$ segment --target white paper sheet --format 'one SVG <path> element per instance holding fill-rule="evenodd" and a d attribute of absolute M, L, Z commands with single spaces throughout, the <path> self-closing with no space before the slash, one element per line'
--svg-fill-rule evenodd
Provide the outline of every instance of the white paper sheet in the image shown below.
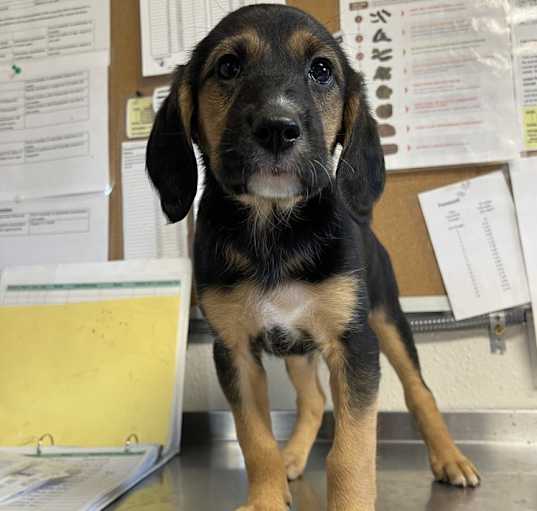
<path fill-rule="evenodd" d="M 103 509 L 103 504 L 110 501 L 110 495 L 118 496 L 145 472 L 155 465 L 158 457 L 158 446 L 144 446 L 133 451 L 141 454 L 125 454 L 122 450 L 50 448 L 43 454 L 43 461 L 52 466 L 56 466 L 58 471 L 66 471 L 72 475 L 58 482 L 48 484 L 0 506 L 1 511 L 22 511 L 39 509 L 41 511 L 85 511 Z M 0 449 L 0 463 L 4 453 L 30 453 L 31 449 Z M 40 462 L 40 458 L 34 458 L 35 464 Z"/>
<path fill-rule="evenodd" d="M 32 0 L 0 0 L 0 67 L 4 64 L 15 64 L 24 68 L 23 62 L 31 60 L 110 49 L 110 0 L 56 0 L 52 1 Z"/>
<path fill-rule="evenodd" d="M 510 33 L 506 14 L 507 0 L 462 0 L 454 3 L 441 0 L 372 0 L 368 2 L 341 0 L 340 5 L 341 22 L 345 37 L 343 45 L 355 68 L 362 71 L 366 79 L 372 109 L 379 122 L 379 128 L 389 170 L 509 160 L 517 155 L 518 132 L 512 75 Z"/>
<path fill-rule="evenodd" d="M 514 68 L 517 96 L 517 101 L 521 130 L 521 151 L 537 151 L 537 0 L 511 0 L 513 9 L 511 14 L 513 37 Z"/>
<path fill-rule="evenodd" d="M 62 479 L 69 477 L 69 473 L 61 469 L 56 465 L 41 461 L 36 462 L 25 456 L 19 455 L 18 458 L 22 466 L 16 467 L 7 474 L 0 478 L 0 506 L 7 502 L 12 502 L 14 499 L 22 497 L 24 493 L 28 493 L 48 484 L 53 484 Z M 0 472 L 7 458 L 8 465 L 12 456 L 11 453 L 5 455 L 0 450 Z"/>
<path fill-rule="evenodd" d="M 150 76 L 171 73 L 176 65 L 186 63 L 193 48 L 222 18 L 230 12 L 243 6 L 262 3 L 285 3 L 285 0 L 266 1 L 262 0 L 211 0 L 197 1 L 169 0 L 140 0 L 140 6 L 143 76 Z"/>
<path fill-rule="evenodd" d="M 510 172 L 521 240 L 522 243 L 531 298 L 533 309 L 533 317 L 535 328 L 534 332 L 537 332 L 537 228 L 536 224 L 537 220 L 537 157 L 519 159 L 510 163 Z"/>
<path fill-rule="evenodd" d="M 161 210 L 160 199 L 151 184 L 146 171 L 145 158 L 147 140 L 122 143 L 122 174 L 124 253 L 125 259 L 176 257 L 188 257 L 188 225 L 186 219 L 177 224 L 169 224 Z"/>
<path fill-rule="evenodd" d="M 0 203 L 0 271 L 8 265 L 43 264 L 100 261 L 106 261 L 108 256 L 108 197 L 102 193 L 95 194 L 26 201 L 20 203 L 8 202 Z"/>
<path fill-rule="evenodd" d="M 0 201 L 96 191 L 103 191 L 109 188 L 108 135 L 108 56 L 104 53 L 88 55 L 83 59 L 76 57 L 62 57 L 52 60 L 37 61 L 24 68 L 20 74 L 14 76 L 8 71 L 0 71 L 0 106 L 5 105 L 0 111 Z"/>
<path fill-rule="evenodd" d="M 458 320 L 528 303 L 529 293 L 513 201 L 503 172 L 495 172 L 490 174 L 420 194 L 419 199 L 442 276 L 451 304 L 455 318 Z"/>

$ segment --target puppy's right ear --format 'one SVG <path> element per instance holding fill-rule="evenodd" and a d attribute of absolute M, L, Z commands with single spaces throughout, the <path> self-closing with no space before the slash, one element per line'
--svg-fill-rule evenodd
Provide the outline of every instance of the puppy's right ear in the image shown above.
<path fill-rule="evenodd" d="M 182 66 L 177 69 L 170 93 L 158 111 L 148 142 L 146 154 L 146 164 L 149 175 L 161 198 L 161 207 L 171 223 L 179 222 L 187 215 L 193 202 L 197 189 L 197 164 L 192 144 L 191 132 L 193 109 L 193 99 L 186 66 Z"/>

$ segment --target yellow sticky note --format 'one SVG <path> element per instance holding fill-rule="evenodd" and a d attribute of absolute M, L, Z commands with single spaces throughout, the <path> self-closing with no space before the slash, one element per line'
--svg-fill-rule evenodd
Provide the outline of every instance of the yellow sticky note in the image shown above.
<path fill-rule="evenodd" d="M 532 107 L 524 107 L 524 142 L 526 150 L 537 150 L 537 106 Z"/>
<path fill-rule="evenodd" d="M 154 119 L 153 102 L 152 97 L 139 97 L 135 98 L 132 98 L 127 101 L 127 118 L 126 122 L 127 126 L 127 136 L 129 139 L 134 138 L 147 138 L 150 133 Z"/>
<path fill-rule="evenodd" d="M 57 444 L 86 447 L 103 446 L 121 446 L 129 434 L 136 433 L 142 443 L 167 444 L 171 432 L 176 376 L 177 333 L 179 316 L 179 298 L 175 296 L 153 296 L 142 298 L 81 303 L 0 308 L 0 446 L 34 445 L 40 435 L 51 432 Z"/>

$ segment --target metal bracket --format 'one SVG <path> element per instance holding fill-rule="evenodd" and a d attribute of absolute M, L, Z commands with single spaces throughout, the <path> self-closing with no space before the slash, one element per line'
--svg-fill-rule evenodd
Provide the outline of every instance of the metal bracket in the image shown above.
<path fill-rule="evenodd" d="M 496 353 L 504 354 L 506 351 L 506 342 L 504 336 L 506 329 L 506 315 L 504 311 L 500 311 L 489 315 L 489 332 L 491 353 L 495 354 Z"/>
<path fill-rule="evenodd" d="M 535 330 L 534 325 L 533 315 L 535 311 L 534 311 L 530 310 L 526 311 L 525 318 L 527 336 L 528 342 L 529 358 L 532 369 L 532 373 L 534 388 L 537 389 L 537 339 Z"/>

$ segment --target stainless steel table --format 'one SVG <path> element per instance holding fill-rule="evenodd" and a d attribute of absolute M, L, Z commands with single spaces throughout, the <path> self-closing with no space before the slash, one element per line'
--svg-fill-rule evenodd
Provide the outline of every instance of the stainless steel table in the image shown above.
<path fill-rule="evenodd" d="M 424 445 L 415 440 L 415 433 L 407 434 L 411 429 L 408 418 L 399 413 L 395 422 L 385 418 L 381 420 L 388 437 L 397 431 L 401 439 L 384 438 L 381 431 L 378 462 L 378 511 L 537 511 L 537 445 L 531 438 L 537 439 L 537 414 L 527 414 L 522 417 L 507 414 L 493 427 L 484 427 L 482 423 L 470 429 L 472 419 L 449 418 L 460 438 L 462 432 L 466 431 L 471 439 L 463 441 L 462 448 L 480 468 L 483 478 L 482 486 L 477 489 L 457 489 L 433 482 Z M 242 456 L 237 441 L 226 439 L 230 433 L 215 435 L 205 443 L 185 442 L 181 454 L 158 472 L 147 479 L 110 508 L 116 511 L 206 511 L 231 511 L 244 502 L 247 488 Z M 290 485 L 294 499 L 292 510 L 309 511 L 325 510 L 326 489 L 324 463 L 330 444 L 322 437 L 314 448 L 305 476 Z"/>

